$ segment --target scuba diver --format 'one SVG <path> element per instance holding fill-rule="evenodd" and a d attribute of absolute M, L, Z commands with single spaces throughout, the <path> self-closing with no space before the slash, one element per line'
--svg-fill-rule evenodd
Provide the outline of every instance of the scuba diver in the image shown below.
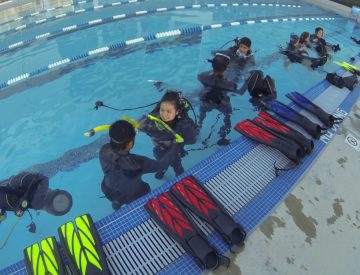
<path fill-rule="evenodd" d="M 101 184 L 101 188 L 106 198 L 112 202 L 112 206 L 114 210 L 119 209 L 123 204 L 127 204 L 150 192 L 150 187 L 148 183 L 144 182 L 141 178 L 142 174 L 153 173 L 163 170 L 170 165 L 179 154 L 179 146 L 174 142 L 169 145 L 169 149 L 160 160 L 156 160 L 150 159 L 144 156 L 129 153 L 135 143 L 136 130 L 132 124 L 125 120 L 118 120 L 111 125 L 109 130 L 110 142 L 102 146 L 99 153 L 100 162 L 104 175 L 103 180 Z"/>
<path fill-rule="evenodd" d="M 44 210 L 50 214 L 57 216 L 62 216 L 69 212 L 72 206 L 72 195 L 66 191 L 57 189 L 53 190 L 49 188 L 49 178 L 43 175 L 36 173 L 23 172 L 18 174 L 0 182 L 0 222 L 6 218 L 6 212 L 10 211 L 14 212 L 16 216 L 21 217 L 29 209 L 40 210 Z"/>
<path fill-rule="evenodd" d="M 184 148 L 184 145 L 189 144 L 194 144 L 196 141 L 197 132 L 196 125 L 193 120 L 189 117 L 188 112 L 190 108 L 189 102 L 181 96 L 179 92 L 168 90 L 154 109 L 148 116 L 140 120 L 140 125 L 139 129 L 150 136 L 155 146 L 153 150 L 154 155 L 157 160 L 161 159 L 170 149 L 173 146 L 174 134 L 176 134 L 183 139 L 178 143 L 180 154 L 176 156 L 170 165 L 174 170 L 176 176 L 178 176 L 185 171 L 181 162 L 181 157 L 184 157 L 187 153 Z M 162 179 L 167 169 L 167 167 L 155 174 L 155 178 Z"/>
<path fill-rule="evenodd" d="M 324 32 L 323 28 L 319 27 L 318 26 L 315 30 L 315 34 L 310 35 L 310 42 L 314 45 L 315 49 L 318 53 L 320 57 L 327 56 L 327 53 L 328 49 L 329 49 L 335 52 L 340 51 L 341 49 L 339 45 L 340 44 L 334 45 L 326 42 L 323 37 L 324 36 Z"/>
<path fill-rule="evenodd" d="M 309 32 L 304 32 L 300 35 L 299 40 L 299 46 L 298 44 L 299 49 L 298 49 L 300 53 L 307 55 L 309 55 L 306 50 L 307 48 L 311 48 L 309 44 L 310 34 Z"/>
<path fill-rule="evenodd" d="M 354 37 L 350 37 L 355 43 L 359 45 L 360 44 L 360 40 L 358 40 Z"/>
<path fill-rule="evenodd" d="M 235 44 L 226 50 L 218 50 L 212 51 L 212 55 L 216 55 L 216 53 L 220 53 L 230 57 L 230 61 L 229 65 L 227 69 L 226 76 L 227 79 L 232 81 L 238 83 L 241 77 L 239 73 L 243 73 L 246 69 L 254 65 L 255 65 L 255 58 L 253 53 L 251 49 L 251 44 L 252 44 L 251 40 L 247 37 L 242 37 L 241 39 L 237 38 L 234 39 Z"/>
<path fill-rule="evenodd" d="M 309 63 L 310 67 L 314 69 L 325 64 L 327 61 L 327 55 L 318 58 L 310 57 L 307 51 L 304 50 L 304 46 L 306 42 L 306 35 L 303 35 L 302 44 L 299 44 L 300 39 L 298 38 L 300 37 L 295 34 L 291 34 L 290 37 L 290 41 L 289 41 L 286 49 L 283 49 L 280 45 L 280 53 L 281 53 L 287 56 L 290 62 L 295 63 L 300 63 L 304 64 Z"/>
<path fill-rule="evenodd" d="M 236 64 L 234 65 L 238 66 L 241 70 L 242 69 L 247 66 L 250 66 L 255 65 L 255 59 L 251 49 L 251 44 L 252 44 L 251 40 L 247 37 L 240 38 L 242 39 L 236 38 L 234 40 L 235 44 L 228 49 L 226 50 L 219 50 L 213 51 L 213 54 L 216 55 L 216 53 L 220 53 L 226 55 L 230 57 L 230 65 Z"/>
<path fill-rule="evenodd" d="M 221 53 L 217 53 L 213 59 L 208 61 L 212 63 L 213 71 L 204 72 L 198 75 L 198 80 L 202 83 L 205 88 L 200 95 L 201 104 L 200 107 L 199 128 L 201 128 L 207 112 L 211 112 L 214 108 L 224 114 L 224 124 L 219 131 L 220 138 L 217 143 L 219 145 L 226 145 L 231 142 L 225 137 L 231 132 L 231 123 L 230 116 L 232 113 L 232 108 L 229 96 L 226 94 L 229 92 L 234 92 L 242 95 L 246 92 L 245 84 L 241 89 L 237 90 L 237 84 L 226 79 L 224 75 L 230 62 L 230 57 Z"/>

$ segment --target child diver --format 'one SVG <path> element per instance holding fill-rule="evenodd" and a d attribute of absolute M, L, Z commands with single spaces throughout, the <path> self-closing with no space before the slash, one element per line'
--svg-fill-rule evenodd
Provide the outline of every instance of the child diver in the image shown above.
<path fill-rule="evenodd" d="M 176 156 L 170 164 L 170 165 L 174 170 L 176 176 L 178 176 L 185 171 L 181 162 L 181 157 L 185 157 L 186 153 L 184 149 L 184 145 L 189 144 L 194 144 L 196 141 L 197 132 L 195 122 L 188 116 L 188 111 L 190 107 L 186 99 L 182 98 L 179 92 L 168 90 L 154 109 L 148 116 L 140 121 L 140 126 L 139 130 L 143 131 L 151 137 L 155 146 L 153 150 L 154 155 L 157 160 L 161 159 L 171 148 L 175 134 L 182 138 L 181 142 L 176 144 L 178 145 L 180 154 Z M 158 179 L 162 179 L 168 167 L 166 167 L 162 170 L 157 172 L 154 176 Z"/>
<path fill-rule="evenodd" d="M 157 160 L 150 159 L 144 156 L 129 153 L 135 143 L 136 130 L 132 124 L 125 120 L 120 120 L 115 122 L 111 125 L 109 130 L 110 142 L 102 146 L 99 153 L 100 162 L 104 175 L 103 180 L 101 184 L 101 188 L 106 198 L 112 202 L 112 206 L 114 210 L 119 209 L 123 204 L 127 204 L 150 192 L 150 187 L 148 183 L 144 182 L 141 178 L 143 174 L 161 171 L 170 165 L 179 153 L 179 148 L 174 141 L 170 142 L 168 150 L 161 159 Z"/>
<path fill-rule="evenodd" d="M 62 216 L 69 212 L 72 206 L 72 195 L 66 191 L 57 189 L 53 190 L 49 188 L 49 178 L 43 175 L 36 173 L 23 172 L 18 174 L 0 182 L 0 222 L 6 218 L 6 212 L 10 211 L 14 212 L 16 216 L 21 217 L 27 209 L 44 210 L 50 214 L 57 216 Z"/>
<path fill-rule="evenodd" d="M 217 143 L 219 145 L 226 145 L 231 142 L 225 137 L 231 132 L 231 123 L 230 116 L 232 113 L 232 108 L 229 96 L 226 94 L 229 92 L 234 92 L 241 95 L 245 93 L 246 89 L 244 86 L 238 90 L 235 82 L 227 80 L 224 75 L 230 62 L 230 57 L 220 53 L 217 53 L 213 59 L 208 61 L 212 63 L 213 71 L 211 72 L 204 72 L 198 75 L 198 80 L 203 84 L 205 88 L 200 95 L 201 104 L 200 109 L 199 127 L 201 128 L 207 112 L 217 109 L 219 111 L 224 114 L 224 124 L 219 131 L 220 138 Z"/>
<path fill-rule="evenodd" d="M 314 44 L 315 45 L 315 49 L 318 53 L 320 57 L 326 56 L 327 54 L 327 49 L 333 50 L 335 52 L 341 50 L 339 44 L 335 45 L 330 44 L 325 41 L 323 37 L 324 36 L 324 32 L 323 28 L 319 27 L 318 26 L 315 30 L 315 34 L 310 35 L 310 42 Z"/>

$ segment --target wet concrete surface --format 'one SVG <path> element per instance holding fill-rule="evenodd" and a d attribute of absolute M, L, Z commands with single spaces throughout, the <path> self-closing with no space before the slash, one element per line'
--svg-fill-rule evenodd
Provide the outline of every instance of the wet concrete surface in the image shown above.
<path fill-rule="evenodd" d="M 345 137 L 350 133 L 360 140 L 360 101 L 358 101 L 350 114 L 341 125 L 333 139 L 319 158 L 293 191 L 275 211 L 247 238 L 245 248 L 241 253 L 231 256 L 232 262 L 228 270 L 223 267 L 213 274 L 240 274 L 244 275 L 281 274 L 325 274 L 329 275 L 350 274 L 360 274 L 359 268 L 360 250 L 360 206 L 358 197 L 360 193 L 359 169 L 360 153 L 345 143 Z"/>

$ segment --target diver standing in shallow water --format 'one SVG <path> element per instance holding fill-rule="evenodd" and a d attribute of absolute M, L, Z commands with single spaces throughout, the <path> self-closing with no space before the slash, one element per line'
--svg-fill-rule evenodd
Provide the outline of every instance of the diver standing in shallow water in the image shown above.
<path fill-rule="evenodd" d="M 56 190 L 49 189 L 49 178 L 41 174 L 25 172 L 22 173 L 0 182 L 0 221 L 3 221 L 6 217 L 6 212 L 10 211 L 14 212 L 16 216 L 22 216 L 27 209 L 44 210 L 50 214 L 57 216 L 65 215 L 72 208 L 72 196 L 67 191 L 55 189 Z"/>
<path fill-rule="evenodd" d="M 319 27 L 318 26 L 315 30 L 315 34 L 310 35 L 310 37 L 309 41 L 315 45 L 315 49 L 318 53 L 320 57 L 326 56 L 327 54 L 327 49 L 329 49 L 335 52 L 340 51 L 341 49 L 339 45 L 340 44 L 334 45 L 327 43 L 323 37 L 324 36 L 324 32 L 323 28 Z"/>
<path fill-rule="evenodd" d="M 136 199 L 150 192 L 150 186 L 141 179 L 141 175 L 148 173 L 154 173 L 162 170 L 166 168 L 172 163 L 179 152 L 179 147 L 173 142 L 172 146 L 160 160 L 155 160 L 142 156 L 129 153 L 134 146 L 136 133 L 134 126 L 127 121 L 123 120 L 119 120 L 112 124 L 109 130 L 110 142 L 101 147 L 99 155 L 101 166 L 104 173 L 104 177 L 101 186 L 102 190 L 107 198 L 112 202 L 112 206 L 114 210 L 119 209 L 123 204 L 127 204 Z"/>
<path fill-rule="evenodd" d="M 181 162 L 181 157 L 185 157 L 186 152 L 183 145 L 190 144 L 194 144 L 196 141 L 196 134 L 197 136 L 196 126 L 193 120 L 189 117 L 188 112 L 190 107 L 188 102 L 186 99 L 182 98 L 180 93 L 175 91 L 170 91 L 168 90 L 154 109 L 150 114 L 150 115 L 140 121 L 140 125 L 139 130 L 143 131 L 151 137 L 155 146 L 153 150 L 156 159 L 160 159 L 170 150 L 173 145 L 174 133 L 178 134 L 183 139 L 181 143 L 178 143 L 180 154 L 174 158 L 173 162 L 170 165 L 174 170 L 176 176 L 178 176 L 185 171 Z M 162 179 L 167 169 L 166 167 L 165 169 L 156 173 L 155 176 L 158 179 Z M 170 127 L 171 131 L 165 127 Z"/>
<path fill-rule="evenodd" d="M 200 108 L 199 127 L 201 128 L 207 112 L 211 112 L 214 108 L 224 114 L 224 124 L 219 131 L 220 138 L 217 143 L 219 145 L 226 145 L 231 142 L 225 137 L 231 132 L 231 123 L 230 116 L 232 113 L 232 108 L 229 96 L 226 94 L 229 92 L 234 92 L 241 95 L 245 93 L 246 88 L 238 90 L 236 83 L 228 80 L 224 77 L 225 72 L 230 62 L 230 57 L 220 53 L 217 53 L 213 59 L 207 61 L 212 62 L 213 72 L 205 72 L 198 75 L 198 80 L 203 84 L 205 88 L 200 95 L 201 104 Z"/>

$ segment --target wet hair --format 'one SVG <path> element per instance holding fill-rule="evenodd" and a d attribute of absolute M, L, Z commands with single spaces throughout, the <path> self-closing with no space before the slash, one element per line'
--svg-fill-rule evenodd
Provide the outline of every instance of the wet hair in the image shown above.
<path fill-rule="evenodd" d="M 294 46 L 298 41 L 299 43 L 299 39 L 298 35 L 294 34 L 291 34 L 290 37 L 289 45 L 290 45 Z"/>
<path fill-rule="evenodd" d="M 120 150 L 124 150 L 129 143 L 131 141 L 135 138 L 136 132 L 133 126 L 127 121 L 124 120 L 120 120 L 115 122 L 110 126 L 109 132 L 110 140 L 110 145 L 112 149 L 117 151 Z"/>
<path fill-rule="evenodd" d="M 159 110 L 160 108 L 161 103 L 166 102 L 172 104 L 175 108 L 176 111 L 180 111 L 181 107 L 180 98 L 179 92 L 170 90 L 168 90 L 161 99 L 159 103 Z"/>
<path fill-rule="evenodd" d="M 315 28 L 315 33 L 316 35 L 319 31 L 323 31 L 323 28 L 319 27 Z"/>
<path fill-rule="evenodd" d="M 303 32 L 300 36 L 299 43 L 305 43 L 307 38 L 309 38 L 310 34 L 309 32 Z"/>

